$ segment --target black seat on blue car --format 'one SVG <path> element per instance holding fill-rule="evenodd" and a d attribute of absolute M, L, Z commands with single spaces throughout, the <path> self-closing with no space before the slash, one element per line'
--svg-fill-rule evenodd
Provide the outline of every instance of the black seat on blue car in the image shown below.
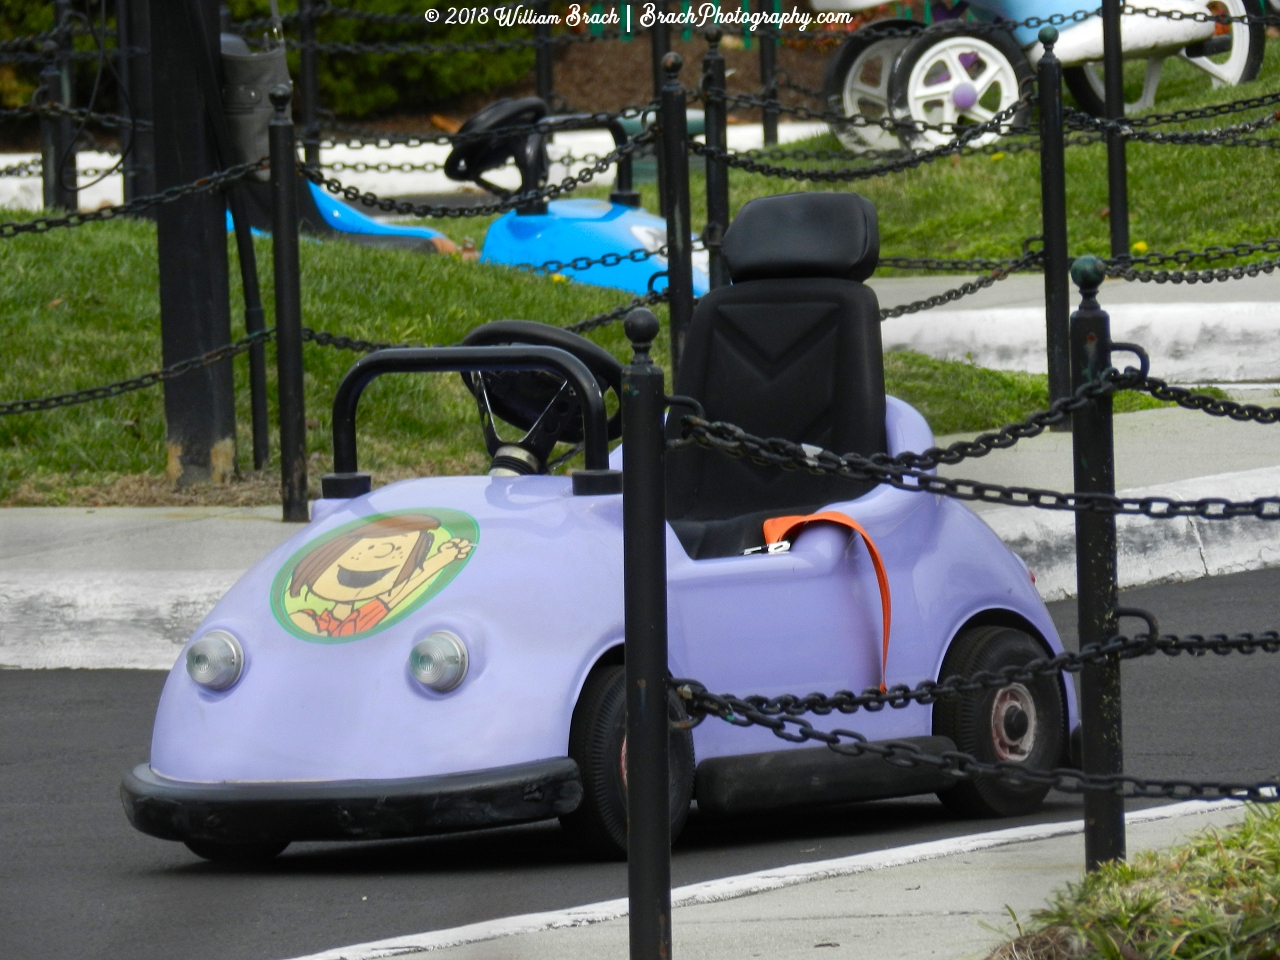
<path fill-rule="evenodd" d="M 863 283 L 875 269 L 880 251 L 875 205 L 857 194 L 808 192 L 765 197 L 746 203 L 726 232 L 722 250 L 733 283 L 701 298 L 686 334 L 674 392 L 697 398 L 705 407 L 708 420 L 732 422 L 755 434 L 867 455 L 885 451 L 885 395 L 879 307 L 875 292 Z M 756 465 L 696 446 L 669 451 L 666 472 L 667 517 L 688 554 L 697 559 L 731 556 L 764 544 L 762 522 L 772 516 L 810 512 L 833 502 L 857 498 L 874 484 Z M 668 437 L 678 436 L 682 408 L 673 408 L 667 427 Z"/>

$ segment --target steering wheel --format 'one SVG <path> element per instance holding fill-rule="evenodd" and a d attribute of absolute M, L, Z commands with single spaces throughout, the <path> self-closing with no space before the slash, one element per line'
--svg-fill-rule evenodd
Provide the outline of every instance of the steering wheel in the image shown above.
<path fill-rule="evenodd" d="M 524 182 L 545 173 L 545 138 L 536 132 L 503 136 L 503 128 L 529 126 L 543 119 L 549 113 L 546 103 L 536 96 L 516 99 L 504 98 L 489 105 L 468 119 L 459 130 L 459 134 L 479 134 L 492 132 L 493 136 L 470 139 L 454 147 L 445 162 L 444 171 L 450 180 L 475 182 L 497 193 L 507 193 L 483 181 L 483 173 L 501 167 L 511 156 L 516 158 Z M 538 184 L 523 183 L 524 189 Z"/>
<path fill-rule="evenodd" d="M 491 371 L 461 376 L 477 400 L 488 450 L 494 460 L 493 469 L 510 474 L 547 473 L 547 458 L 558 443 L 581 444 L 584 434 L 581 410 L 575 392 L 563 377 L 546 371 L 532 370 L 524 371 Z M 471 346 L 527 344 L 561 348 L 580 360 L 596 378 L 603 392 L 611 388 L 620 400 L 623 365 L 604 349 L 577 334 L 542 323 L 512 320 L 487 323 L 468 332 L 461 344 Z M 495 417 L 527 432 L 519 441 L 510 442 L 498 437 L 494 423 Z M 608 439 L 617 439 L 621 434 L 620 410 L 608 420 Z"/>

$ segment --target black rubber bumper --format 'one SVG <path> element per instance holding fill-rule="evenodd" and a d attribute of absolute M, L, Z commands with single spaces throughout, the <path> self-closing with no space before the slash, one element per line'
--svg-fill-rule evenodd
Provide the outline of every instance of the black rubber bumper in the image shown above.
<path fill-rule="evenodd" d="M 281 783 L 192 783 L 160 777 L 144 764 L 125 775 L 120 792 L 129 821 L 139 831 L 162 839 L 242 843 L 321 840 L 364 840 L 413 837 L 548 819 L 573 811 L 583 798 L 579 768 L 571 758 L 558 758 L 473 772 L 404 779 Z"/>

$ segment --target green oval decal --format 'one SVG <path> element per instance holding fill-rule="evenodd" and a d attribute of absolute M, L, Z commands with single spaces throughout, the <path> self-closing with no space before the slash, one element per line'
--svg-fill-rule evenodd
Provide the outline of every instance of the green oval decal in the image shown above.
<path fill-rule="evenodd" d="M 304 546 L 278 571 L 271 588 L 271 607 L 278 622 L 293 635 L 312 642 L 341 643 L 366 638 L 402 620 L 440 592 L 465 567 L 479 540 L 478 522 L 466 513 L 444 508 L 422 508 L 378 514 L 343 524 Z"/>

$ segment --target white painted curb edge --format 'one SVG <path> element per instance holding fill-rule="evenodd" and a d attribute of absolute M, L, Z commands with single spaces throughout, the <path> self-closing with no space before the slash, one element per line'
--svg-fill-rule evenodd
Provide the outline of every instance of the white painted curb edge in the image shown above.
<path fill-rule="evenodd" d="M 679 887 L 672 890 L 673 908 L 724 901 L 814 881 L 885 869 L 958 854 L 1082 833 L 1083 820 L 1031 825 L 922 843 L 885 850 L 776 868 Z M 585 926 L 619 919 L 627 915 L 627 899 L 623 898 L 564 909 L 509 917 L 437 931 L 393 938 L 324 951 L 293 960 L 381 960 L 529 933 Z M 1231 808 L 1241 801 L 1190 801 L 1126 813 L 1127 824 L 1146 823 Z"/>

